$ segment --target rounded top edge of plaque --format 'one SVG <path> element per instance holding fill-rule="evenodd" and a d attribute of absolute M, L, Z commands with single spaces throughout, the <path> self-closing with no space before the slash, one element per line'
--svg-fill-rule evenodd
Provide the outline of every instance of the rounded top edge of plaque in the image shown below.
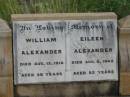
<path fill-rule="evenodd" d="M 101 19 L 117 19 L 117 15 L 113 12 L 98 12 L 96 13 L 53 13 L 39 14 L 13 14 L 11 15 L 12 21 L 26 21 L 31 20 L 29 21 L 38 20 L 76 20 L 74 19 L 79 20 L 87 19 L 89 20 L 94 19 L 92 20 L 96 19 L 94 20 Z"/>
<path fill-rule="evenodd" d="M 2 19 L 0 19 L 0 37 L 10 37 L 11 35 L 11 30 L 6 21 Z"/>

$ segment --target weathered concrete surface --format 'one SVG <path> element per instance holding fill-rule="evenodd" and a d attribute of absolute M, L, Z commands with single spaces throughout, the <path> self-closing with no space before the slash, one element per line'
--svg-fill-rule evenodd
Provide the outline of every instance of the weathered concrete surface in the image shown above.
<path fill-rule="evenodd" d="M 118 95 L 118 81 L 108 81 L 106 82 L 90 82 L 68 83 L 50 84 L 45 84 L 33 85 L 29 84 L 27 85 L 15 85 L 15 97 L 80 97 L 95 96 L 114 95 Z M 101 13 L 83 14 L 85 13 L 77 14 L 62 14 L 58 13 L 60 14 L 45 14 L 41 15 L 39 14 L 31 15 L 33 14 L 23 15 L 12 15 L 12 21 L 22 21 L 45 20 L 49 20 L 62 19 L 60 20 L 69 19 L 91 19 L 89 20 L 96 19 L 115 19 L 118 17 L 113 13 Z"/>
<path fill-rule="evenodd" d="M 113 82 L 110 83 L 106 82 L 99 82 L 99 83 L 97 82 L 93 83 L 95 82 L 90 82 L 86 83 L 84 82 L 82 83 L 70 83 L 60 84 L 56 84 L 40 85 L 22 85 L 16 86 L 16 93 L 15 97 L 80 97 L 95 96 L 95 95 L 99 96 L 103 95 L 101 96 L 108 95 L 114 95 L 115 93 L 115 96 L 117 91 L 118 93 L 118 90 L 114 87 L 117 87 L 115 83 Z"/>
<path fill-rule="evenodd" d="M 0 97 L 13 97 L 13 73 L 12 69 L 13 71 L 12 66 L 13 66 L 12 63 L 12 42 L 11 31 L 7 24 L 6 23 L 6 22 L 0 19 Z"/>
<path fill-rule="evenodd" d="M 120 34 L 120 38 L 119 42 L 120 40 L 119 44 L 120 54 L 121 62 L 120 60 L 121 64 L 121 69 L 120 67 L 121 72 L 129 72 L 130 70 L 130 33 L 125 33 L 124 35 L 122 31 Z"/>
<path fill-rule="evenodd" d="M 123 95 L 130 95 L 130 16 L 126 16 L 128 17 L 125 17 L 120 20 L 119 21 L 119 34 L 120 32 L 119 37 L 119 42 L 120 58 L 120 63 L 121 61 L 120 68 L 121 72 L 120 77 L 120 94 Z"/>
<path fill-rule="evenodd" d="M 130 73 L 121 73 L 121 76 L 120 79 L 121 77 L 120 82 L 120 86 L 121 86 L 120 90 L 121 94 L 126 95 L 130 95 Z"/>
<path fill-rule="evenodd" d="M 122 28 L 130 28 L 130 15 L 127 16 L 119 20 L 119 26 Z"/>
<path fill-rule="evenodd" d="M 12 38 L 10 37 L 8 37 L 4 38 L 6 37 L 0 37 L 0 76 L 13 76 L 12 67 L 12 43 L 11 40 L 12 42 Z"/>
<path fill-rule="evenodd" d="M 90 20 L 103 19 L 116 19 L 117 17 L 117 15 L 115 13 L 111 12 L 107 12 L 101 13 L 103 12 L 100 12 L 96 13 L 67 13 L 69 14 L 65 13 L 55 13 L 41 14 L 23 14 L 25 15 L 21 14 L 14 14 L 11 16 L 13 21 L 17 21 L 17 20 L 21 21 L 25 21 L 40 20 L 60 20 L 58 19 L 62 20 L 66 19 L 67 20 L 75 20 L 73 19 L 80 20 L 86 19 Z"/>
<path fill-rule="evenodd" d="M 7 24 L 4 20 L 0 19 L 0 37 L 11 37 L 11 30 Z"/>
<path fill-rule="evenodd" d="M 13 78 L 11 77 L 0 77 L 0 97 L 13 97 L 13 87 L 12 82 L 13 84 Z"/>

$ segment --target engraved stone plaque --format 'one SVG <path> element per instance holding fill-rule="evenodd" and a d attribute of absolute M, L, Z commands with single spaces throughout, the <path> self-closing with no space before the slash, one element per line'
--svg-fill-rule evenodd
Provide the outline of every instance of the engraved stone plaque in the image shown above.
<path fill-rule="evenodd" d="M 76 81 L 80 81 L 103 80 L 116 80 L 118 79 L 117 62 L 117 32 L 117 24 L 116 20 L 76 20 L 78 21 L 74 21 L 70 22 L 70 29 L 68 33 L 71 35 L 69 35 L 68 48 L 68 57 L 67 55 L 68 61 L 67 59 L 69 67 L 70 66 L 69 68 L 71 72 L 71 80 Z"/>
<path fill-rule="evenodd" d="M 16 21 L 18 22 L 14 22 L 14 53 L 16 59 L 15 60 L 15 83 L 30 83 L 49 82 L 60 82 L 65 80 L 65 42 L 66 22 L 56 21 Z"/>
<path fill-rule="evenodd" d="M 89 20 L 85 20 L 44 20 L 40 21 L 36 20 L 34 21 L 13 21 L 13 29 L 14 63 L 14 70 L 15 84 L 23 84 L 34 83 L 32 84 L 41 83 L 51 83 L 64 82 L 87 81 L 96 81 L 111 80 L 115 81 L 118 80 L 118 66 L 117 62 L 118 57 L 117 56 L 118 52 L 117 47 L 117 19 L 105 19 Z"/>

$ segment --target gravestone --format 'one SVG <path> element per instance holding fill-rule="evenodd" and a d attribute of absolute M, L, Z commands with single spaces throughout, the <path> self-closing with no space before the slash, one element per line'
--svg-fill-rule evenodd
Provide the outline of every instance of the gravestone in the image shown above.
<path fill-rule="evenodd" d="M 95 95 L 99 96 L 100 95 L 118 95 L 118 66 L 117 33 L 117 16 L 113 13 L 61 13 L 55 14 L 27 14 L 29 15 L 23 14 L 24 15 L 18 14 L 12 15 L 13 29 L 13 40 L 14 62 L 14 80 L 16 96 L 19 97 L 29 96 L 30 97 L 36 96 L 49 97 L 75 97 Z"/>
<path fill-rule="evenodd" d="M 0 19 L 0 97 L 13 97 L 13 76 L 12 65 L 13 67 L 12 62 L 12 42 L 11 31 L 7 24 L 4 20 Z"/>
<path fill-rule="evenodd" d="M 120 93 L 123 95 L 130 95 L 130 83 L 129 85 L 130 81 L 130 16 L 127 16 L 119 20 L 119 29 L 120 35 L 119 40 L 120 46 L 119 44 L 120 48 L 119 46 L 120 52 L 120 59 L 121 65 L 120 72 L 121 70 L 120 74 L 121 72 L 120 77 Z"/>

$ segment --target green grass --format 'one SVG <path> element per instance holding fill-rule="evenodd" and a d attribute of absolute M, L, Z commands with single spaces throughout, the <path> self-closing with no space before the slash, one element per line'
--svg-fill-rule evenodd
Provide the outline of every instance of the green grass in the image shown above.
<path fill-rule="evenodd" d="M 111 12 L 111 11 L 115 12 L 118 16 L 120 18 L 125 16 L 129 14 L 130 14 L 130 0 L 0 0 L 0 17 L 10 22 L 10 15 L 14 13 L 54 13 L 58 12 L 56 13 L 62 12 L 60 13 L 67 12 Z"/>

